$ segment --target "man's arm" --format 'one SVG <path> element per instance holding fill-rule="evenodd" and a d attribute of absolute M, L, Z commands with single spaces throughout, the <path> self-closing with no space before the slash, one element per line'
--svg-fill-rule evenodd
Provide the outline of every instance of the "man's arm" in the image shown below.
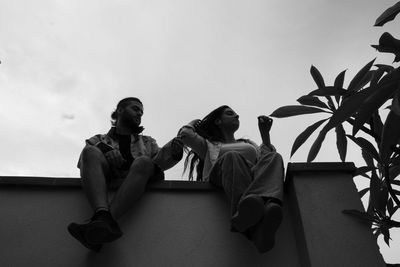
<path fill-rule="evenodd" d="M 166 170 L 173 167 L 174 166 L 182 159 L 183 155 L 183 145 L 181 141 L 177 138 L 173 138 L 173 139 L 163 146 L 158 152 L 153 159 L 153 160 L 162 170 Z"/>

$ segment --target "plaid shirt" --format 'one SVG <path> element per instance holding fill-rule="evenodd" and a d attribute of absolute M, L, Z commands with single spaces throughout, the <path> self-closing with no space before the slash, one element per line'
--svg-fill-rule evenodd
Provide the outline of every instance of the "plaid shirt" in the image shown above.
<path fill-rule="evenodd" d="M 155 139 L 150 136 L 144 135 L 131 135 L 131 141 L 130 148 L 133 159 L 142 156 L 146 156 L 153 159 L 154 163 L 159 166 L 163 170 L 169 169 L 174 166 L 182 158 L 183 152 L 179 155 L 173 155 L 171 147 L 172 140 L 165 145 L 161 149 L 157 144 Z M 86 140 L 86 145 L 91 145 L 93 146 L 100 142 L 102 142 L 114 148 L 119 150 L 119 144 L 118 140 L 116 136 L 116 128 L 112 127 L 107 134 L 98 134 Z M 80 169 L 81 160 L 79 158 L 78 167 Z"/>

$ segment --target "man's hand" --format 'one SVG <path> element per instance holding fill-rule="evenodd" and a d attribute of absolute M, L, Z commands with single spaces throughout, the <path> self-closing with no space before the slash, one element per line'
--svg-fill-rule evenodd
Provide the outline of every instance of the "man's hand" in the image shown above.
<path fill-rule="evenodd" d="M 264 115 L 262 115 L 258 117 L 258 125 L 262 140 L 264 144 L 269 146 L 271 145 L 270 138 L 270 132 L 273 122 L 272 118 L 269 117 Z"/>
<path fill-rule="evenodd" d="M 109 163 L 111 165 L 117 168 L 120 168 L 126 161 L 122 156 L 120 152 L 117 150 L 115 149 L 105 153 L 104 155 L 107 160 Z"/>

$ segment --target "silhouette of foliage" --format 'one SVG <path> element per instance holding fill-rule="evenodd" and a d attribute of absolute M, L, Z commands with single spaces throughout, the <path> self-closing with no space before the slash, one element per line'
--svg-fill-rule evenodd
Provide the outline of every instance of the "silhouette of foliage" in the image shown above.
<path fill-rule="evenodd" d="M 400 191 L 394 188 L 400 185 L 400 68 L 384 64 L 374 64 L 375 58 L 360 69 L 345 88 L 345 70 L 338 74 L 332 86 L 327 86 L 321 73 L 315 66 L 311 66 L 310 73 L 318 88 L 297 99 L 300 105 L 283 106 L 274 111 L 271 116 L 280 118 L 317 113 L 328 114 L 325 119 L 319 120 L 306 128 L 294 141 L 291 151 L 291 157 L 319 127 L 320 130 L 309 151 L 307 162 L 312 162 L 318 154 L 328 132 L 335 128 L 336 136 L 336 145 L 341 161 L 345 162 L 347 151 L 347 138 L 361 148 L 361 154 L 367 165 L 357 168 L 356 174 L 368 178 L 370 182 L 368 187 L 360 190 L 359 195 L 363 197 L 369 194 L 367 211 L 345 210 L 344 213 L 369 223 L 375 236 L 383 235 L 384 240 L 389 246 L 390 234 L 390 229 L 394 227 L 400 227 L 400 223 L 391 218 L 398 210 L 400 206 Z M 400 40 L 386 32 L 381 35 L 378 45 L 372 45 L 378 52 L 395 54 L 394 62 L 400 62 Z M 381 26 L 395 18 L 400 11 L 400 1 L 381 14 L 375 22 L 375 26 Z M 349 124 L 352 133 L 347 133 L 343 124 Z M 390 110 L 383 121 L 381 115 L 386 109 Z M 363 136 L 359 136 L 359 132 L 363 132 Z"/>

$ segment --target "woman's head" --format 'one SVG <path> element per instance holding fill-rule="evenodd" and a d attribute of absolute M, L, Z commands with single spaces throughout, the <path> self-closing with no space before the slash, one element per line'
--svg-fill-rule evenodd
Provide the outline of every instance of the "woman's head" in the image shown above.
<path fill-rule="evenodd" d="M 224 105 L 217 108 L 211 112 L 198 123 L 195 127 L 196 132 L 201 136 L 213 142 L 226 142 L 224 132 L 228 131 L 235 132 L 239 127 L 239 117 L 228 105 Z M 192 149 L 188 154 L 186 158 L 184 166 L 186 171 L 189 166 L 189 179 L 192 180 L 193 178 L 193 172 L 196 167 L 197 176 L 196 180 L 202 180 L 202 172 L 204 163 Z"/>
<path fill-rule="evenodd" d="M 230 131 L 235 132 L 239 127 L 239 117 L 228 105 L 223 105 L 210 112 L 206 117 L 202 119 L 198 126 L 196 127 L 196 131 L 202 136 L 212 141 L 218 141 L 222 142 L 225 141 L 223 133 L 225 131 Z"/>

